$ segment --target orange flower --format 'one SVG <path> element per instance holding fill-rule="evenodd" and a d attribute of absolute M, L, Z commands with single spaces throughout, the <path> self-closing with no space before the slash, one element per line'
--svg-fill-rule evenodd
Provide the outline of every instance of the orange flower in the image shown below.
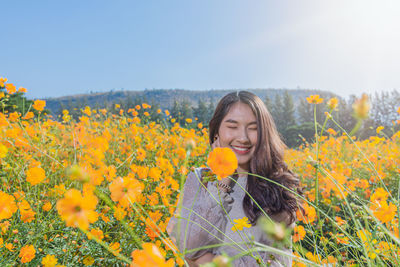
<path fill-rule="evenodd" d="M 310 95 L 310 96 L 306 98 L 307 102 L 313 104 L 318 104 L 322 103 L 324 99 L 319 96 L 320 95 Z"/>
<path fill-rule="evenodd" d="M 301 225 L 296 225 L 294 228 L 293 242 L 296 242 L 300 240 L 303 240 L 306 234 L 306 232 L 303 226 Z"/>
<path fill-rule="evenodd" d="M 22 93 L 26 93 L 27 91 L 27 89 L 23 87 L 19 87 L 18 92 Z"/>
<path fill-rule="evenodd" d="M 51 203 L 48 201 L 42 206 L 42 209 L 45 211 L 49 211 L 52 207 Z"/>
<path fill-rule="evenodd" d="M 192 119 L 191 118 L 187 118 L 184 120 L 188 123 L 192 123 Z"/>
<path fill-rule="evenodd" d="M 35 258 L 35 255 L 36 251 L 33 245 L 27 245 L 23 247 L 22 247 L 20 251 L 19 257 L 21 258 L 21 263 L 27 263 L 31 261 L 31 260 Z"/>
<path fill-rule="evenodd" d="M 328 131 L 327 132 L 330 134 L 335 136 L 337 133 L 334 129 L 330 128 L 326 130 Z"/>
<path fill-rule="evenodd" d="M 371 194 L 370 201 L 373 203 L 378 203 L 382 201 L 386 201 L 386 200 L 388 196 L 388 192 L 384 189 L 380 187 L 379 188 L 378 187 L 372 195 Z"/>
<path fill-rule="evenodd" d="M 388 205 L 386 201 L 381 201 L 379 207 L 373 212 L 374 216 L 380 220 L 383 223 L 389 222 L 394 219 L 395 216 L 397 212 L 397 207 L 392 203 L 391 203 Z"/>
<path fill-rule="evenodd" d="M 6 78 L 0 77 L 0 88 L 4 87 L 5 81 L 6 83 L 8 79 Z"/>
<path fill-rule="evenodd" d="M 136 158 L 141 161 L 143 161 L 146 157 L 146 151 L 144 149 L 140 148 L 138 148 L 137 151 L 137 156 Z"/>
<path fill-rule="evenodd" d="M 75 227 L 79 227 L 86 230 L 89 226 L 90 223 L 94 223 L 98 219 L 98 215 L 95 209 L 98 201 L 96 197 L 92 194 L 87 194 L 82 196 L 81 192 L 75 189 L 69 189 L 65 194 L 63 199 L 58 200 L 57 205 L 57 209 L 62 219 L 66 221 L 67 226 Z"/>
<path fill-rule="evenodd" d="M 305 211 L 305 215 L 303 215 L 299 209 L 296 212 L 298 220 L 308 224 L 314 222 L 316 218 L 316 213 L 315 208 L 311 206 L 306 203 L 304 203 L 303 207 Z"/>
<path fill-rule="evenodd" d="M 46 178 L 45 173 L 45 171 L 40 167 L 35 167 L 28 169 L 26 172 L 26 179 L 32 186 L 40 183 Z"/>
<path fill-rule="evenodd" d="M 33 106 L 33 108 L 39 111 L 43 111 L 43 110 L 46 105 L 46 101 L 42 100 L 35 100 Z"/>
<path fill-rule="evenodd" d="M 120 247 L 120 243 L 116 242 L 114 242 L 109 245 L 111 246 L 109 246 L 112 251 L 113 254 L 116 255 L 116 253 L 120 253 L 121 249 Z"/>
<path fill-rule="evenodd" d="M 112 200 L 117 202 L 117 201 L 124 207 L 128 207 L 130 203 L 134 203 L 144 188 L 144 185 L 140 182 L 134 178 L 130 176 L 126 176 L 123 180 L 121 177 L 116 178 L 113 183 L 111 183 L 109 187 L 111 194 L 111 198 Z"/>
<path fill-rule="evenodd" d="M 21 216 L 21 220 L 25 223 L 31 222 L 32 221 L 35 219 L 36 212 L 34 212 L 31 208 L 30 204 L 24 199 L 18 205 L 18 207 L 20 211 Z"/>
<path fill-rule="evenodd" d="M 26 120 L 30 119 L 34 117 L 34 113 L 30 111 L 29 112 L 28 111 L 22 119 Z"/>
<path fill-rule="evenodd" d="M 158 248 L 155 244 L 149 243 L 144 243 L 143 246 L 142 244 L 143 248 L 142 250 L 137 250 L 133 251 L 131 256 L 133 258 L 131 267 L 132 266 L 151 267 L 155 266 L 164 267 L 170 267 L 174 266 L 174 262 L 172 258 L 170 259 L 166 262 L 165 259 L 165 252 L 161 249 Z"/>
<path fill-rule="evenodd" d="M 99 229 L 92 229 L 90 232 L 89 236 L 88 234 L 88 238 L 89 240 L 93 239 L 93 236 L 100 240 L 102 240 L 104 237 L 103 231 Z"/>
<path fill-rule="evenodd" d="M 6 89 L 9 95 L 10 94 L 14 94 L 16 91 L 16 87 L 11 83 L 9 83 L 5 85 Z"/>
<path fill-rule="evenodd" d="M 17 205 L 16 205 L 14 197 L 5 193 L 1 191 L 0 192 L 0 221 L 4 219 L 7 219 L 11 217 L 17 210 Z"/>
<path fill-rule="evenodd" d="M 364 119 L 368 117 L 368 115 L 371 105 L 369 101 L 368 95 L 364 93 L 361 98 L 362 99 L 357 99 L 352 105 L 355 117 L 359 119 Z"/>
<path fill-rule="evenodd" d="M 235 154 L 230 148 L 224 147 L 217 147 L 209 154 L 208 158 L 207 163 L 210 167 L 213 173 L 216 174 L 218 179 L 221 179 L 226 177 L 234 173 L 238 166 L 238 161 Z"/>

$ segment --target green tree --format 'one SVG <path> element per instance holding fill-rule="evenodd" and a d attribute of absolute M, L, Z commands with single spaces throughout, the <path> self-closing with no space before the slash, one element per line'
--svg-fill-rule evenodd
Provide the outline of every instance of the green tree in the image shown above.
<path fill-rule="evenodd" d="M 208 116 L 208 109 L 205 102 L 203 100 L 199 99 L 197 107 L 193 109 L 194 116 L 198 118 L 198 122 L 202 122 L 203 124 L 207 122 Z"/>

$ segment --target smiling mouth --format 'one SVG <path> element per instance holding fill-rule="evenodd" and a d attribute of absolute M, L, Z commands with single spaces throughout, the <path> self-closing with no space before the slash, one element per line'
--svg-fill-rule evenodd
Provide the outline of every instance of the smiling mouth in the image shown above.
<path fill-rule="evenodd" d="M 231 146 L 234 152 L 240 155 L 246 154 L 250 152 L 251 147 L 245 147 L 235 146 Z"/>

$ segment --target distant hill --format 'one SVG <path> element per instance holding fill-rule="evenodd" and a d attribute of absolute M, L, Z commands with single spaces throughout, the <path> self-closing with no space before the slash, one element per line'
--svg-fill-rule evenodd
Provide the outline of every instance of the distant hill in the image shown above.
<path fill-rule="evenodd" d="M 62 109 L 79 106 L 89 106 L 92 108 L 106 108 L 115 103 L 140 103 L 145 102 L 149 104 L 158 103 L 160 108 L 167 109 L 171 108 L 175 100 L 179 101 L 186 100 L 190 102 L 193 107 L 197 106 L 199 100 L 209 103 L 212 102 L 215 104 L 225 95 L 230 92 L 242 90 L 237 90 L 233 89 L 219 90 L 198 91 L 178 89 L 158 89 L 146 90 L 141 91 L 115 91 L 96 93 L 73 95 L 46 99 L 46 107 L 50 110 L 53 115 L 57 115 L 61 113 Z M 295 106 L 300 99 L 304 99 L 312 94 L 319 94 L 326 97 L 338 96 L 328 91 L 304 89 L 287 89 L 293 98 Z M 252 92 L 258 96 L 264 101 L 267 95 L 272 101 L 278 93 L 282 95 L 286 89 L 246 89 L 244 90 Z"/>

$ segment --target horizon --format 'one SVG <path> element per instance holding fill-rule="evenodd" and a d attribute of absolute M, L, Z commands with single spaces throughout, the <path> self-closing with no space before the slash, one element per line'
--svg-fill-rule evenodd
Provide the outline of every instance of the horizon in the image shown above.
<path fill-rule="evenodd" d="M 400 2 L 393 0 L 382 2 L 364 0 L 325 2 L 305 0 L 300 3 L 285 1 L 255 1 L 250 5 L 237 0 L 186 2 L 181 0 L 136 2 L 128 1 L 113 2 L 88 0 L 84 2 L 74 1 L 68 3 L 47 1 L 39 2 L 23 1 L 24 5 L 13 2 L 3 4 L 3 35 L 7 37 L 0 44 L 0 48 L 4 53 L 0 70 L 0 77 L 4 77 L 17 86 L 27 88 L 27 98 L 40 99 L 117 90 L 140 91 L 161 88 L 177 88 L 185 90 L 238 90 L 228 88 L 303 89 L 329 91 L 347 99 L 351 95 L 372 94 L 400 89 L 400 78 L 396 71 L 400 68 L 400 36 L 396 34 L 400 29 L 400 18 L 396 12 L 400 6 Z"/>

